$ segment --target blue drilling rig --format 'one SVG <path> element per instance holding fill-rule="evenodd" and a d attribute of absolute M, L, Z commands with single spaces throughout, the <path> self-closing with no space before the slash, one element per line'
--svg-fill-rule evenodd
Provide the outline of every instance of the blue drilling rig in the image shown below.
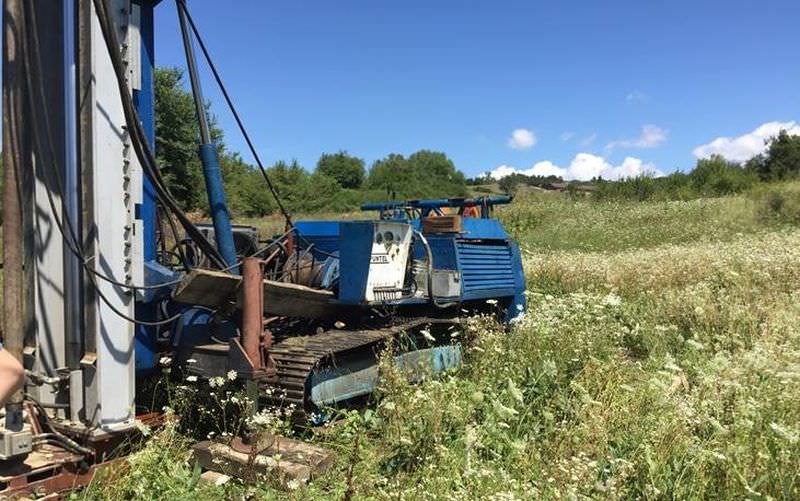
<path fill-rule="evenodd" d="M 184 214 L 168 189 L 156 163 L 153 89 L 155 0 L 64 0 L 48 2 L 4 0 L 3 107 L 4 227 L 4 347 L 26 366 L 27 384 L 5 404 L 5 423 L 0 429 L 0 494 L 19 491 L 19 480 L 2 465 L 48 464 L 54 479 L 61 468 L 38 447 L 46 442 L 89 464 L 102 462 L 113 444 L 136 430 L 136 422 L 153 415 L 149 396 L 137 391 L 147 379 L 160 377 L 162 357 L 194 376 L 209 378 L 234 372 L 260 406 L 292 406 L 299 421 L 321 419 L 328 408 L 351 403 L 371 393 L 378 382 L 378 354 L 387 348 L 412 381 L 461 364 L 461 320 L 473 314 L 490 314 L 507 323 L 525 312 L 524 277 L 519 248 L 492 213 L 496 206 L 512 202 L 504 196 L 379 202 L 361 207 L 374 216 L 355 221 L 294 221 L 281 205 L 287 224 L 282 235 L 259 236 L 253 227 L 232 225 L 214 143 L 211 139 L 193 47 L 200 47 L 264 176 L 266 187 L 278 198 L 184 1 L 176 0 L 199 128 L 198 151 L 203 167 L 211 224 L 197 224 Z M 172 226 L 171 236 L 160 228 Z"/>

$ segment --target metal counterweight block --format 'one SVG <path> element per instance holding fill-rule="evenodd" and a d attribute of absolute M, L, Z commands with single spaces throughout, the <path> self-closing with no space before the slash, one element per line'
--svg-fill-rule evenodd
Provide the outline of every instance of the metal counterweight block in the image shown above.
<path fill-rule="evenodd" d="M 32 440 L 33 436 L 31 432 L 30 426 L 26 424 L 21 431 L 12 432 L 5 429 L 0 429 L 0 461 L 4 461 L 15 457 L 28 454 L 32 451 Z"/>

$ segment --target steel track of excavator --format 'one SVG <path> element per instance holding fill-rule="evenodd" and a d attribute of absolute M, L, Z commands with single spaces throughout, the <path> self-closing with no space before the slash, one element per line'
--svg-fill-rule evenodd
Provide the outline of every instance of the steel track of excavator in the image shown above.
<path fill-rule="evenodd" d="M 295 408 L 295 418 L 307 419 L 311 414 L 320 410 L 310 399 L 310 382 L 313 372 L 327 368 L 336 367 L 337 363 L 349 357 L 371 358 L 370 362 L 377 363 L 377 357 L 388 341 L 396 339 L 404 335 L 418 333 L 423 329 L 441 328 L 459 324 L 460 318 L 427 318 L 423 317 L 397 322 L 379 329 L 356 330 L 335 329 L 308 336 L 289 337 L 274 344 L 269 352 L 274 364 L 277 376 L 270 382 L 262 385 L 261 394 L 265 404 L 285 408 L 291 405 Z"/>

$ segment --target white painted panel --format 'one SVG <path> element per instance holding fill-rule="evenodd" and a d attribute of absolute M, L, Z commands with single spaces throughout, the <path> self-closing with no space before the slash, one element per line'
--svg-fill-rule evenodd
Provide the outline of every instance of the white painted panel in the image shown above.
<path fill-rule="evenodd" d="M 375 225 L 365 299 L 369 302 L 399 299 L 402 295 L 401 290 L 404 284 L 405 273 L 409 256 L 412 232 L 411 227 L 405 223 L 380 221 Z"/>
<path fill-rule="evenodd" d="M 54 219 L 47 197 L 47 188 L 41 177 L 47 175 L 51 176 L 58 173 L 52 172 L 45 174 L 42 169 L 48 167 L 39 165 L 38 159 L 35 159 L 37 176 L 34 189 L 35 207 L 35 247 L 36 251 L 35 292 L 35 312 L 37 339 L 37 350 L 35 370 L 53 376 L 56 370 L 65 366 L 65 332 L 63 272 L 64 268 L 64 254 L 63 239 Z M 52 193 L 53 200 L 60 217 L 61 200 L 57 193 Z M 50 392 L 43 392 L 39 395 L 48 402 L 53 400 Z"/>
<path fill-rule="evenodd" d="M 142 86 L 141 75 L 141 27 L 140 5 L 130 2 L 130 23 L 128 31 L 129 63 L 129 79 L 131 88 L 137 90 L 141 90 Z"/>
<path fill-rule="evenodd" d="M 130 270 L 141 265 L 133 266 L 133 245 L 141 246 L 141 232 L 136 233 L 131 222 L 134 205 L 140 202 L 141 190 L 130 190 L 136 183 L 131 175 L 133 167 L 125 162 L 133 153 L 128 140 L 125 122 L 115 76 L 96 16 L 93 16 L 92 45 L 93 72 L 95 83 L 95 97 L 93 122 L 94 150 L 94 173 L 95 241 L 97 258 L 92 262 L 98 271 L 122 280 L 131 279 Z M 97 397 L 100 404 L 99 424 L 105 429 L 118 429 L 132 426 L 134 421 L 134 326 L 115 312 L 98 297 L 96 338 L 97 346 Z M 99 288 L 116 309 L 130 317 L 134 317 L 134 301 L 130 292 L 103 281 L 98 281 Z M 126 12 L 115 9 L 116 16 L 122 16 Z M 128 17 L 120 17 L 125 23 Z"/>

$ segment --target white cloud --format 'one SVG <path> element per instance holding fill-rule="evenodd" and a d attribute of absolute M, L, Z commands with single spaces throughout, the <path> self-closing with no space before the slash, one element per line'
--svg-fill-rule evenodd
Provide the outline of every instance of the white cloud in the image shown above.
<path fill-rule="evenodd" d="M 535 164 L 530 170 L 529 168 L 530 174 L 528 175 L 545 176 L 551 176 L 551 175 L 564 177 L 566 174 L 565 170 L 557 166 L 549 161 L 540 161 Z"/>
<path fill-rule="evenodd" d="M 513 130 L 511 137 L 508 140 L 509 147 L 520 150 L 532 148 L 537 142 L 537 138 L 534 132 L 528 129 L 521 128 Z"/>
<path fill-rule="evenodd" d="M 626 95 L 626 101 L 630 103 L 639 102 L 645 102 L 649 101 L 650 97 L 646 94 L 638 90 L 633 90 Z"/>
<path fill-rule="evenodd" d="M 542 161 L 538 162 L 528 169 L 519 169 L 506 165 L 502 165 L 488 173 L 492 178 L 498 180 L 515 173 L 526 175 L 546 176 L 551 175 L 559 176 L 568 180 L 589 180 L 596 177 L 601 176 L 605 179 L 613 180 L 642 175 L 649 175 L 657 177 L 663 175 L 653 164 L 645 163 L 640 159 L 632 157 L 626 157 L 620 165 L 612 165 L 602 157 L 588 153 L 578 153 L 567 168 L 562 168 L 549 161 Z"/>
<path fill-rule="evenodd" d="M 721 155 L 730 161 L 743 162 L 766 150 L 766 141 L 770 138 L 777 135 L 782 129 L 791 135 L 800 135 L 800 123 L 794 121 L 784 122 L 773 121 L 765 123 L 748 133 L 735 137 L 718 137 L 709 143 L 698 146 L 692 152 L 698 158 L 705 158 L 715 154 Z"/>
<path fill-rule="evenodd" d="M 597 137 L 597 133 L 593 133 L 593 134 L 583 138 L 578 142 L 578 146 L 582 148 L 587 148 L 591 146 L 593 144 Z"/>
<path fill-rule="evenodd" d="M 490 172 L 482 174 L 484 175 L 489 174 L 493 179 L 498 180 L 509 175 L 516 174 L 521 174 L 531 176 L 547 176 L 552 175 L 564 177 L 566 174 L 566 170 L 558 167 L 548 160 L 535 163 L 530 169 L 518 169 L 512 166 L 504 165 L 499 166 Z"/>
<path fill-rule="evenodd" d="M 575 133 L 570 131 L 564 131 L 560 136 L 560 138 L 562 142 L 566 142 L 573 138 L 575 135 Z"/>
<path fill-rule="evenodd" d="M 667 139 L 668 131 L 657 126 L 653 125 L 644 125 L 640 136 L 636 138 L 613 141 L 606 146 L 607 150 L 618 148 L 653 148 L 658 146 Z"/>
<path fill-rule="evenodd" d="M 504 164 L 497 167 L 493 170 L 487 173 L 483 173 L 482 176 L 487 174 L 496 180 L 499 180 L 510 175 L 517 173 L 524 173 L 524 171 L 519 171 L 515 168 Z"/>

